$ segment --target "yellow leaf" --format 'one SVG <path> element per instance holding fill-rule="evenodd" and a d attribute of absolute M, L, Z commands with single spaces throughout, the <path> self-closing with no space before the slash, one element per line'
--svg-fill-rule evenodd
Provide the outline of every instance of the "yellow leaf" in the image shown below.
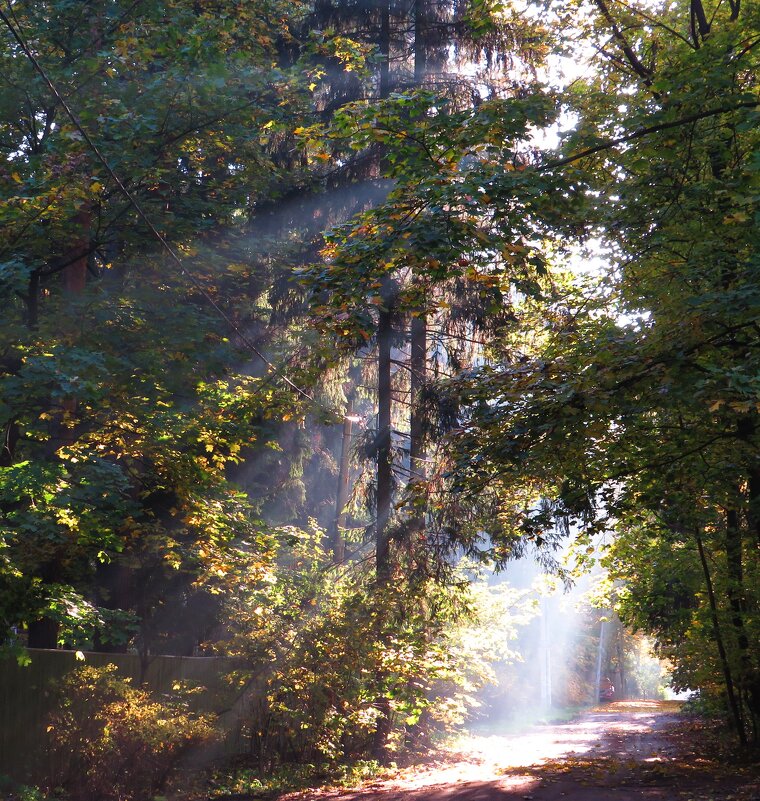
<path fill-rule="evenodd" d="M 11 175 L 11 176 L 14 181 L 18 183 L 22 183 L 22 179 L 18 173 L 14 171 Z"/>

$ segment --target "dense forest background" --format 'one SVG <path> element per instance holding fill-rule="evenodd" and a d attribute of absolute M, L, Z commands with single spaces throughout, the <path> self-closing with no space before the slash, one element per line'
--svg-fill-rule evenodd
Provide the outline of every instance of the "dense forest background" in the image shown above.
<path fill-rule="evenodd" d="M 626 674 L 644 633 L 673 669 L 673 687 L 692 690 L 726 717 L 741 743 L 757 740 L 760 719 L 759 584 L 760 448 L 758 59 L 760 6 L 735 0 L 658 3 L 580 0 L 509 4 L 484 0 L 197 0 L 11 1 L 0 12 L 0 294 L 0 641 L 22 661 L 25 647 L 238 657 L 261 691 L 251 746 L 265 764 L 290 759 L 386 758 L 463 716 L 515 626 L 513 588 L 495 586 L 489 574 L 526 555 L 569 586 L 586 570 L 597 570 L 588 637 L 605 614 L 621 640 L 605 668 Z M 577 651 L 576 698 L 592 692 L 599 633 Z"/>

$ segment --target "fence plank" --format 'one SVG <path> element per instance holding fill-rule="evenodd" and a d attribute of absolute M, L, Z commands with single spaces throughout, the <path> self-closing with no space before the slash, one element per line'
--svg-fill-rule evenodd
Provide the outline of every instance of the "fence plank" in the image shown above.
<path fill-rule="evenodd" d="M 84 652 L 85 662 L 77 660 L 75 651 L 58 650 L 26 649 L 31 661 L 28 666 L 19 666 L 15 657 L 0 657 L 0 774 L 22 783 L 38 784 L 46 773 L 47 745 L 46 720 L 55 699 L 55 686 L 68 672 L 84 664 L 97 667 L 114 663 L 120 675 L 131 678 L 134 685 L 138 685 L 142 671 L 139 655 Z M 240 716 L 230 716 L 228 710 L 235 708 L 236 703 L 224 678 L 236 666 L 233 660 L 221 657 L 193 657 L 155 656 L 150 658 L 145 675 L 145 685 L 156 694 L 170 693 L 177 680 L 206 689 L 194 696 L 192 705 L 196 710 L 217 714 L 227 712 L 221 716 L 226 732 L 226 751 L 236 753 L 243 747 L 240 732 Z"/>

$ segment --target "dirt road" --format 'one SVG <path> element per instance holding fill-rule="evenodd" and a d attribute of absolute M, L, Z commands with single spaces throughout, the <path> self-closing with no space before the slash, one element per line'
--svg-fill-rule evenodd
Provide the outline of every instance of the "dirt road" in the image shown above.
<path fill-rule="evenodd" d="M 731 768 L 726 760 L 705 755 L 697 746 L 703 741 L 704 724 L 682 719 L 673 704 L 654 702 L 616 703 L 590 712 L 570 724 L 536 727 L 520 735 L 473 737 L 463 743 L 462 753 L 450 764 L 409 769 L 390 780 L 372 783 L 358 790 L 311 793 L 305 797 L 347 801 L 760 801 L 760 781 L 756 768 Z"/>

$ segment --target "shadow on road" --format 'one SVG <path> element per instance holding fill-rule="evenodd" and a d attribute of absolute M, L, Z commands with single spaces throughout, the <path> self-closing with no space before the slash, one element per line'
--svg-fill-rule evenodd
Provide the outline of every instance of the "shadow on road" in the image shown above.
<path fill-rule="evenodd" d="M 461 753 L 454 764 L 403 771 L 395 780 L 380 782 L 357 791 L 312 793 L 300 797 L 349 801 L 760 801 L 760 773 L 754 768 L 737 769 L 701 754 L 696 748 L 701 741 L 699 728 L 705 724 L 678 715 L 678 704 L 664 702 L 617 702 L 591 711 L 573 723 L 533 727 L 524 733 L 463 739 Z"/>

